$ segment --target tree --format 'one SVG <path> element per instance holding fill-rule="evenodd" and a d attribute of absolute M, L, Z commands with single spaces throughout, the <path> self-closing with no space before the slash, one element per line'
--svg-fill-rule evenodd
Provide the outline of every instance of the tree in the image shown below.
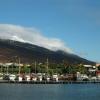
<path fill-rule="evenodd" d="M 100 64 L 98 67 L 98 70 L 100 70 Z"/>
<path fill-rule="evenodd" d="M 83 64 L 79 64 L 77 67 L 77 72 L 79 72 L 83 74 L 87 73 L 87 71 L 85 67 L 84 68 Z"/>

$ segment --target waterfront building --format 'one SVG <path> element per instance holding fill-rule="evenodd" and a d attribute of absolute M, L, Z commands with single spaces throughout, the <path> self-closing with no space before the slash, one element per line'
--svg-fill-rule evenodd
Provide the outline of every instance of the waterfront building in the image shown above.
<path fill-rule="evenodd" d="M 88 76 L 92 77 L 95 76 L 96 76 L 96 71 L 98 70 L 96 66 L 88 65 L 84 65 L 85 69 L 86 67 L 88 74 L 87 72 Z"/>

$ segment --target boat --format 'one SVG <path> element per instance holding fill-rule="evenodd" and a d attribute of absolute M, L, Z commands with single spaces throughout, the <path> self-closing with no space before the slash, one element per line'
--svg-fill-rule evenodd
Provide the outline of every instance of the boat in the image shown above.
<path fill-rule="evenodd" d="M 59 75 L 55 74 L 52 76 L 52 80 L 58 82 L 58 76 Z"/>
<path fill-rule="evenodd" d="M 16 75 L 12 74 L 9 75 L 9 80 L 11 81 L 15 81 L 16 77 Z"/>
<path fill-rule="evenodd" d="M 0 80 L 3 80 L 3 75 L 4 74 L 0 73 Z"/>
<path fill-rule="evenodd" d="M 30 75 L 25 75 L 26 82 L 27 80 L 29 82 L 31 79 Z"/>
<path fill-rule="evenodd" d="M 41 83 L 42 79 L 42 74 L 41 73 L 37 73 L 38 82 L 39 80 Z"/>
<path fill-rule="evenodd" d="M 18 81 L 21 82 L 23 81 L 23 78 L 20 74 L 18 77 Z"/>

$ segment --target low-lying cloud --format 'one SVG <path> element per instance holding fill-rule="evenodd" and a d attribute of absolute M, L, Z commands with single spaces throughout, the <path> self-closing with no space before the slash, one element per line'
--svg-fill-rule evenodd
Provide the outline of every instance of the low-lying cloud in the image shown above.
<path fill-rule="evenodd" d="M 17 25 L 7 24 L 0 24 L 0 38 L 3 39 L 9 39 L 18 41 L 22 42 L 26 42 L 40 46 L 54 51 L 61 50 L 66 51 L 64 52 L 72 53 L 72 50 L 70 48 L 66 47 L 63 41 L 57 38 L 49 38 L 42 35 L 44 34 L 42 34 L 37 30 L 35 28 L 25 27 Z"/>

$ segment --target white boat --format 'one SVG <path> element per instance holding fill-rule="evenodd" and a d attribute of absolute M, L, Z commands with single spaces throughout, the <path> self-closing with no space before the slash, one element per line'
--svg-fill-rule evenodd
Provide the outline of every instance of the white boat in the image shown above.
<path fill-rule="evenodd" d="M 58 82 L 58 75 L 56 74 L 52 76 L 53 80 L 54 81 Z"/>
<path fill-rule="evenodd" d="M 25 75 L 26 81 L 30 81 L 31 80 L 30 75 L 26 75 L 26 77 Z"/>
<path fill-rule="evenodd" d="M 45 79 L 48 83 L 50 80 L 50 76 L 49 75 L 45 75 Z"/>
<path fill-rule="evenodd" d="M 46 79 L 48 83 L 50 81 L 50 77 L 48 77 Z"/>
<path fill-rule="evenodd" d="M 31 80 L 35 82 L 37 81 L 37 75 L 34 73 L 32 73 L 31 76 Z"/>
<path fill-rule="evenodd" d="M 22 82 L 22 78 L 23 79 L 20 75 L 18 78 L 19 83 L 20 82 Z"/>
<path fill-rule="evenodd" d="M 3 75 L 4 74 L 0 73 L 0 80 L 3 80 Z"/>
<path fill-rule="evenodd" d="M 98 78 L 96 76 L 92 76 L 94 77 L 91 77 L 91 81 L 96 81 Z"/>
<path fill-rule="evenodd" d="M 78 76 L 77 79 L 78 81 L 89 80 L 89 77 L 85 74 L 80 74 L 79 78 Z"/>
<path fill-rule="evenodd" d="M 41 82 L 42 80 L 42 75 L 43 74 L 39 73 L 37 75 L 39 81 Z"/>
<path fill-rule="evenodd" d="M 15 81 L 16 77 L 16 75 L 12 74 L 9 75 L 9 80 L 11 81 Z"/>
<path fill-rule="evenodd" d="M 37 81 L 37 77 L 32 77 L 32 81 L 36 82 Z"/>
<path fill-rule="evenodd" d="M 42 76 L 38 76 L 38 79 L 41 83 L 42 79 Z"/>

